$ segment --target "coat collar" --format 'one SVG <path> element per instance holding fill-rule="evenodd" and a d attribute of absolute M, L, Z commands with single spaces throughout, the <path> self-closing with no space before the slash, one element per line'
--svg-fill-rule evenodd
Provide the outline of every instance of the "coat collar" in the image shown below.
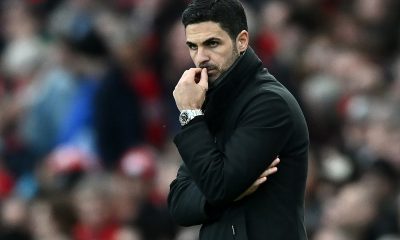
<path fill-rule="evenodd" d="M 243 55 L 239 57 L 237 61 L 218 79 L 216 80 L 216 84 L 209 89 L 206 96 L 206 100 L 203 106 L 203 109 L 205 113 L 205 118 L 211 131 L 214 132 L 219 128 L 224 121 L 227 109 L 240 94 L 247 85 L 254 80 L 254 76 L 257 70 L 259 70 L 262 66 L 262 62 L 250 47 L 249 47 Z"/>

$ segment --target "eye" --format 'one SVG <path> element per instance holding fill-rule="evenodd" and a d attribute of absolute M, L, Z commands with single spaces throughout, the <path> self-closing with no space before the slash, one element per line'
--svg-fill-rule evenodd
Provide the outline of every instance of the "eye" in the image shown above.
<path fill-rule="evenodd" d="M 213 48 L 218 46 L 220 44 L 216 41 L 210 41 L 208 44 L 208 46 Z"/>
<path fill-rule="evenodd" d="M 187 44 L 187 46 L 188 46 L 190 50 L 197 50 L 197 45 L 193 44 Z"/>

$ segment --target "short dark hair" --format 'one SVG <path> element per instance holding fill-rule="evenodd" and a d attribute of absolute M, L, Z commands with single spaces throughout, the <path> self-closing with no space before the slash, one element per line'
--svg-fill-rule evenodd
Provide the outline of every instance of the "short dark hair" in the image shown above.
<path fill-rule="evenodd" d="M 182 15 L 182 22 L 186 29 L 187 25 L 210 21 L 220 24 L 221 28 L 228 33 L 233 41 L 239 33 L 244 30 L 248 31 L 247 21 L 244 9 L 241 3 L 237 0 L 193 0 L 188 6 L 185 10 Z"/>

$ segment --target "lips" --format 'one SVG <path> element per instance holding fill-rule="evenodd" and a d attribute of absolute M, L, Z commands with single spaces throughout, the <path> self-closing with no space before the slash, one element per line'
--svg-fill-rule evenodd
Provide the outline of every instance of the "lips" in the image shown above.
<path fill-rule="evenodd" d="M 206 71 L 211 71 L 217 69 L 217 67 L 211 64 L 207 63 L 203 63 L 199 64 L 199 67 L 201 68 L 205 68 L 208 70 Z"/>
<path fill-rule="evenodd" d="M 208 67 L 207 68 L 206 67 L 207 71 L 208 74 L 212 74 L 216 72 L 217 72 L 217 68 L 213 67 Z"/>

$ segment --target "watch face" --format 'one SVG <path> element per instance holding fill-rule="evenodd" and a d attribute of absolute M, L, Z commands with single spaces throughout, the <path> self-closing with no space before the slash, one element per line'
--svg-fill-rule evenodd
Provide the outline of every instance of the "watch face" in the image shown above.
<path fill-rule="evenodd" d="M 182 112 L 180 115 L 180 120 L 181 124 L 185 124 L 188 120 L 189 116 L 187 112 Z"/>

